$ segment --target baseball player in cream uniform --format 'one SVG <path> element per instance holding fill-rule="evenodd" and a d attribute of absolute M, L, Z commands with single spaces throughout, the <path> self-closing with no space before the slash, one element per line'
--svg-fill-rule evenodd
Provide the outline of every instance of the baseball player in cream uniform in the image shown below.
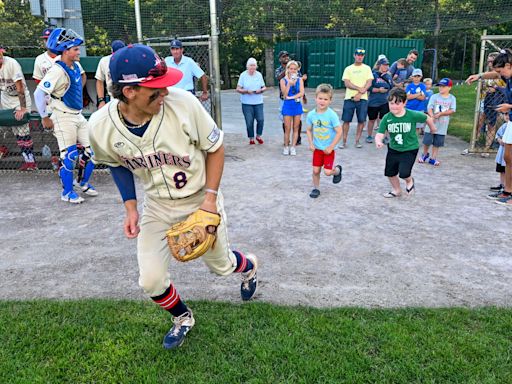
<path fill-rule="evenodd" d="M 60 60 L 60 55 L 53 53 L 48 48 L 45 52 L 37 56 L 34 62 L 33 76 L 32 77 L 38 85 L 43 78 L 56 61 Z M 41 38 L 47 41 L 48 38 L 53 30 L 53 29 L 48 28 L 43 31 Z"/>
<path fill-rule="evenodd" d="M 24 116 L 31 109 L 31 99 L 20 64 L 14 59 L 4 55 L 4 50 L 0 48 L 0 88 L 2 109 L 15 109 L 15 119 L 22 120 Z M 33 141 L 30 134 L 29 123 L 11 127 L 12 131 L 16 138 L 17 144 L 20 149 L 24 162 L 18 170 L 27 171 L 38 169 L 33 152 Z"/>
<path fill-rule="evenodd" d="M 62 165 L 59 172 L 63 188 L 61 195 L 61 200 L 77 204 L 85 200 L 74 191 L 74 184 L 78 183 L 82 192 L 90 196 L 95 196 L 99 193 L 88 182 L 92 174 L 94 167 L 93 161 L 89 161 L 92 155 L 87 128 L 87 122 L 81 112 L 83 103 L 82 99 L 83 85 L 85 81 L 84 71 L 78 62 L 80 58 L 80 46 L 84 40 L 71 29 L 56 28 L 48 38 L 47 46 L 52 52 L 61 54 L 61 59 L 53 65 L 38 85 L 34 95 L 37 108 L 42 119 L 42 123 L 45 128 L 52 129 L 58 143 Z M 83 177 L 75 182 L 73 178 L 73 171 L 77 162 L 84 164 Z M 52 112 L 51 117 L 48 116 L 47 105 L 47 94 L 52 97 Z M 77 148 L 77 141 L 84 147 L 84 151 L 81 155 Z"/>
<path fill-rule="evenodd" d="M 100 58 L 98 65 L 95 75 L 96 82 L 97 100 L 97 105 L 98 109 L 103 107 L 112 97 L 109 90 L 111 87 L 112 83 L 110 75 L 109 66 L 110 61 L 112 54 Z M 112 53 L 113 53 L 125 46 L 124 42 L 120 40 L 114 40 L 111 45 Z"/>
<path fill-rule="evenodd" d="M 173 316 L 173 326 L 163 339 L 163 346 L 167 349 L 176 348 L 183 343 L 186 335 L 195 322 L 192 312 L 185 304 L 172 283 L 169 271 L 171 256 L 165 237 L 166 231 L 173 225 L 199 209 L 221 214 L 221 223 L 218 227 L 216 245 L 201 257 L 212 272 L 225 276 L 237 271 L 242 275 L 241 295 L 243 300 L 250 300 L 257 290 L 257 261 L 256 256 L 229 249 L 222 195 L 219 188 L 224 162 L 223 133 L 193 95 L 181 89 L 167 88 L 177 83 L 183 75 L 180 71 L 167 67 L 165 63 L 151 48 L 136 44 L 123 48 L 113 54 L 110 65 L 114 100 L 93 114 L 89 121 L 91 145 L 94 151 L 93 162 L 108 165 L 123 199 L 126 211 L 124 231 L 127 238 L 137 238 L 137 255 L 140 275 L 139 284 L 154 301 Z M 144 186 L 144 209 L 139 221 L 134 181 L 134 175 L 140 178 Z"/>

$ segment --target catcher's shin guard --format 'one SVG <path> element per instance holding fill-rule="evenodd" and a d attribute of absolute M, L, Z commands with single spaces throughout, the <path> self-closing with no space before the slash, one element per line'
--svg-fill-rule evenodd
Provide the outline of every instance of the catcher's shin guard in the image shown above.
<path fill-rule="evenodd" d="M 92 151 L 90 147 L 86 147 L 80 155 L 79 160 L 80 166 L 77 181 L 82 185 L 86 184 L 89 180 L 92 174 L 95 167 L 94 163 L 91 161 Z"/>
<path fill-rule="evenodd" d="M 60 176 L 64 191 L 64 194 L 66 194 L 73 190 L 73 171 L 78 154 L 76 145 L 73 145 L 62 151 L 61 152 L 62 165 L 59 171 L 59 176 Z"/>

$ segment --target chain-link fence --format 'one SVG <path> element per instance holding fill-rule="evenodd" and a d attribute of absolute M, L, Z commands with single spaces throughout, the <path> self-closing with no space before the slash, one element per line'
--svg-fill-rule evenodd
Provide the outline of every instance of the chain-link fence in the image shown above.
<path fill-rule="evenodd" d="M 497 151 L 499 145 L 496 139 L 496 134 L 499 129 L 505 122 L 506 115 L 496 111 L 497 106 L 507 102 L 507 98 L 504 90 L 505 82 L 501 79 L 481 79 L 478 84 L 477 90 L 474 125 L 470 145 L 470 152 L 477 153 L 492 153 Z M 480 63 L 480 72 L 492 70 L 492 62 L 501 49 L 512 48 L 512 36 L 489 36 L 483 35 L 482 40 Z"/>
<path fill-rule="evenodd" d="M 165 58 L 171 56 L 170 49 L 170 41 L 176 37 L 182 41 L 184 48 L 183 54 L 193 59 L 205 73 L 208 79 L 209 98 L 205 100 L 201 100 L 202 92 L 201 79 L 194 78 L 195 93 L 201 102 L 203 106 L 212 116 L 215 120 L 215 112 L 213 94 L 213 85 L 211 81 L 212 67 L 213 69 L 210 39 L 209 35 L 203 35 L 199 36 L 189 36 L 157 37 L 145 39 L 143 43 L 152 47 L 161 57 Z"/>

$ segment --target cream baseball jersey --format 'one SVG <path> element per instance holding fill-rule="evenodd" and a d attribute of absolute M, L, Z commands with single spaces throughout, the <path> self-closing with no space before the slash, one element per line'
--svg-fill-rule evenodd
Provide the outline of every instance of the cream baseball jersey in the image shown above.
<path fill-rule="evenodd" d="M 118 109 L 119 100 L 110 101 L 107 106 L 93 113 L 88 123 L 91 146 L 94 152 L 93 161 L 115 167 L 124 166 L 142 180 L 146 194 L 153 198 L 164 199 L 179 199 L 193 195 L 203 188 L 206 180 L 205 159 L 205 152 L 215 152 L 223 144 L 223 133 L 193 94 L 177 88 L 170 88 L 159 113 L 153 117 L 146 131 L 142 137 L 135 136 L 120 120 Z"/>
<path fill-rule="evenodd" d="M 70 81 L 69 75 L 65 71 L 60 65 L 53 65 L 40 82 L 37 87 L 44 92 L 57 98 L 63 97 L 69 87 Z M 62 112 L 76 113 L 77 111 L 66 106 L 61 100 L 53 99 L 51 105 L 52 109 L 61 111 Z M 80 73 L 84 74 L 84 70 L 78 62 L 74 62 L 73 66 L 76 65 L 80 68 Z"/>
<path fill-rule="evenodd" d="M 95 78 L 100 81 L 106 82 L 107 86 L 106 92 L 112 97 L 112 96 L 109 91 L 112 84 L 109 68 L 110 59 L 112 55 L 107 55 L 109 56 L 102 57 L 99 62 L 98 65 L 97 70 L 95 74 Z"/>
<path fill-rule="evenodd" d="M 60 55 L 53 58 L 47 53 L 49 52 L 44 52 L 36 57 L 34 64 L 33 78 L 37 80 L 42 80 L 43 78 L 56 61 L 60 60 Z"/>
<path fill-rule="evenodd" d="M 26 100 L 27 108 L 31 108 L 31 99 L 20 64 L 14 59 L 4 55 L 2 65 L 0 68 L 0 81 L 1 103 L 4 109 L 16 108 L 20 106 L 19 102 L 18 93 L 16 89 L 16 81 L 22 80 Z"/>

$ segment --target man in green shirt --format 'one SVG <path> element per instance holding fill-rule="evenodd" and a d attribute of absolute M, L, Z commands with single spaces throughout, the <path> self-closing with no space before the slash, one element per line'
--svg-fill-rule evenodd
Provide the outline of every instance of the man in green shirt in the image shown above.
<path fill-rule="evenodd" d="M 433 134 L 437 131 L 432 118 L 422 112 L 412 111 L 405 108 L 405 104 L 407 100 L 407 94 L 402 88 L 394 88 L 389 92 L 388 100 L 390 112 L 385 115 L 382 119 L 379 126 L 378 132 L 375 138 L 376 147 L 379 149 L 384 146 L 383 141 L 386 131 L 389 133 L 390 137 L 384 175 L 388 177 L 393 190 L 383 195 L 385 198 L 393 198 L 401 196 L 402 192 L 399 178 L 405 179 L 406 185 L 406 194 L 411 196 L 414 192 L 414 180 L 411 174 L 412 168 L 415 162 L 419 147 L 418 138 L 416 132 L 416 123 L 426 123 Z"/>

